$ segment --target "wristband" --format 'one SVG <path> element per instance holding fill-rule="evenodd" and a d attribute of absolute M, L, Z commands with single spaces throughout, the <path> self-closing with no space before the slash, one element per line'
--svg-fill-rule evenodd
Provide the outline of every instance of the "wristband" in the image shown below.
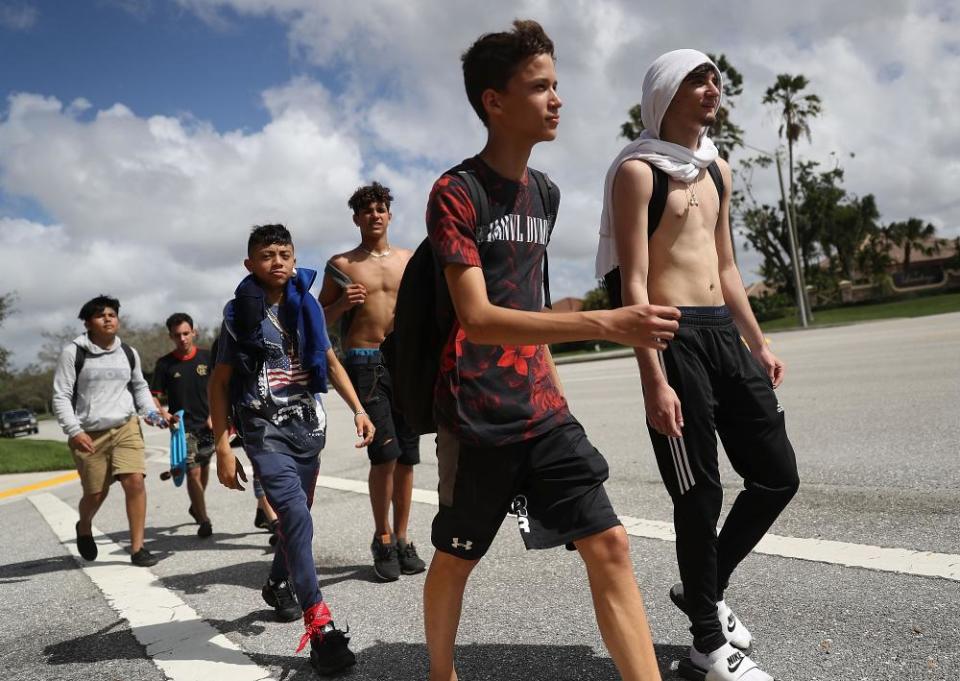
<path fill-rule="evenodd" d="M 354 415 L 355 417 L 359 416 L 363 416 L 367 415 L 365 411 L 362 409 L 355 412 L 354 411 Z"/>

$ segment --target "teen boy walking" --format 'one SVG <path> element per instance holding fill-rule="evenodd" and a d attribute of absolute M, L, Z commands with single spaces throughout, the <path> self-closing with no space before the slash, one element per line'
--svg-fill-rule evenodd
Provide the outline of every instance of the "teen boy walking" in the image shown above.
<path fill-rule="evenodd" d="M 243 436 L 244 446 L 268 500 L 280 519 L 278 548 L 262 596 L 281 620 L 294 620 L 302 609 L 305 631 L 297 651 L 311 643 L 311 664 L 320 674 L 331 674 L 355 664 L 355 657 L 348 647 L 348 637 L 334 625 L 331 613 L 319 590 L 312 549 L 313 529 L 311 510 L 319 467 L 319 455 L 325 443 L 326 417 L 318 394 L 327 391 L 327 378 L 352 410 L 360 447 L 369 444 L 375 431 L 329 343 L 322 310 L 309 291 L 317 272 L 295 266 L 294 246 L 289 231 L 281 225 L 266 225 L 254 228 L 248 240 L 248 256 L 243 263 L 250 273 L 240 284 L 225 309 L 214 372 L 210 382 L 211 415 L 216 445 L 218 479 L 227 488 L 242 490 L 247 476 L 230 448 L 227 424 L 230 413 Z"/>
<path fill-rule="evenodd" d="M 185 428 L 187 451 L 187 490 L 190 501 L 188 512 L 199 525 L 197 535 L 202 538 L 212 536 L 212 525 L 206 511 L 205 494 L 209 478 L 209 464 L 214 451 L 212 428 L 209 414 L 207 385 L 212 364 L 210 351 L 196 346 L 196 332 L 192 318 L 187 313 L 174 313 L 165 322 L 174 350 L 158 359 L 153 374 L 151 386 L 157 408 L 171 426 Z M 183 421 L 178 423 L 173 413 L 182 410 L 184 414 Z M 159 397 L 166 397 L 167 407 L 161 405 Z"/>
<path fill-rule="evenodd" d="M 393 384 L 390 368 L 392 361 L 392 337 L 397 293 L 405 267 L 412 254 L 409 250 L 390 246 L 388 238 L 392 197 L 388 188 L 376 182 L 356 190 L 348 202 L 361 237 L 361 243 L 352 250 L 332 257 L 327 266 L 319 299 L 329 322 L 343 320 L 342 346 L 345 353 L 345 366 L 355 389 L 377 430 L 376 438 L 367 448 L 370 465 L 368 483 L 375 528 L 371 549 L 375 574 L 383 581 L 395 581 L 402 574 L 416 574 L 426 569 L 407 533 L 412 498 L 414 465 L 419 464 L 419 436 L 410 429 L 394 405 Z M 393 523 L 389 520 L 392 505 Z"/>
<path fill-rule="evenodd" d="M 723 599 L 732 571 L 760 540 L 796 492 L 799 483 L 794 453 L 786 434 L 783 410 L 773 391 L 784 379 L 784 365 L 770 350 L 750 308 L 733 254 L 729 225 L 731 173 L 705 132 L 715 119 L 722 90 L 719 70 L 705 54 L 694 50 L 676 50 L 656 59 L 644 78 L 641 107 L 645 132 L 620 153 L 608 172 L 597 262 L 600 276 L 619 270 L 623 303 L 677 305 L 683 313 L 675 339 L 666 349 L 637 348 L 648 426 L 662 479 L 673 500 L 677 555 L 682 582 L 671 590 L 671 599 L 689 615 L 694 641 L 679 671 L 689 678 L 722 681 L 770 681 L 770 677 L 746 656 L 752 638 Z M 717 537 L 722 498 L 716 444 L 718 433 L 733 466 L 746 482 Z M 650 222 L 648 211 L 658 199 L 663 217 Z"/>
<path fill-rule="evenodd" d="M 88 561 L 96 560 L 98 550 L 91 533 L 92 520 L 107 496 L 111 483 L 118 480 L 124 492 L 130 535 L 131 563 L 146 568 L 157 563 L 158 559 L 143 546 L 146 506 L 144 443 L 138 414 L 149 416 L 152 423 L 161 424 L 144 377 L 139 356 L 135 350 L 123 343 L 117 335 L 120 325 L 119 300 L 101 294 L 84 304 L 78 314 L 87 331 L 62 349 L 53 382 L 53 410 L 65 434 L 80 476 L 83 492 L 79 505 L 79 520 L 76 525 L 77 545 L 81 556 Z"/>
<path fill-rule="evenodd" d="M 622 677 L 631 681 L 660 679 L 642 601 L 633 572 L 627 537 L 602 487 L 608 473 L 607 465 L 568 410 L 546 343 L 601 338 L 636 346 L 662 347 L 677 327 L 677 309 L 640 305 L 613 311 L 543 314 L 542 267 L 547 244 L 548 211 L 526 164 L 533 145 L 556 138 L 561 108 L 551 41 L 536 21 L 516 21 L 513 31 L 483 35 L 462 57 L 467 97 L 487 129 L 487 143 L 481 153 L 441 176 L 434 186 L 427 209 L 427 232 L 457 313 L 440 361 L 436 390 L 440 508 L 433 524 L 432 540 L 436 549 L 423 592 L 431 681 L 455 680 L 454 647 L 467 578 L 490 545 L 511 504 L 525 513 L 519 526 L 527 548 L 546 548 L 573 544 L 585 562 L 600 632 Z M 489 197 L 491 224 L 481 226 L 461 172 L 473 173 Z"/>

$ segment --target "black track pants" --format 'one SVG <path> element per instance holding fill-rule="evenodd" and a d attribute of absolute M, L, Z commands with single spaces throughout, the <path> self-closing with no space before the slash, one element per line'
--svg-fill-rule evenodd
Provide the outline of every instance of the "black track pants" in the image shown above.
<path fill-rule="evenodd" d="M 796 492 L 799 484 L 795 455 L 786 434 L 784 415 L 767 375 L 743 342 L 726 307 L 683 307 L 679 332 L 666 351 L 660 352 L 661 366 L 681 403 L 684 425 L 682 439 L 663 436 L 648 426 L 663 481 L 673 499 L 678 562 L 696 648 L 704 653 L 711 652 L 726 642 L 715 609 L 734 569 L 761 539 Z M 739 493 L 718 537 L 716 530 L 723 496 L 718 466 L 717 433 L 736 472 L 744 479 L 744 489 Z"/>

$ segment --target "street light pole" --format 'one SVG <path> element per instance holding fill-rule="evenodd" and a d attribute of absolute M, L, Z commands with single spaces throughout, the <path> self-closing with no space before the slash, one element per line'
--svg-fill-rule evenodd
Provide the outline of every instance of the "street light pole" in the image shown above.
<path fill-rule="evenodd" d="M 773 156 L 776 164 L 779 185 L 782 197 L 787 224 L 789 242 L 798 311 L 801 327 L 805 328 L 809 326 L 806 294 L 803 285 L 798 254 L 797 239 L 791 214 L 791 207 L 787 200 L 784 184 L 779 151 Z"/>
<path fill-rule="evenodd" d="M 765 157 L 773 160 L 776 164 L 778 179 L 787 225 L 791 264 L 794 277 L 794 281 L 798 314 L 801 327 L 805 328 L 809 327 L 809 309 L 801 271 L 801 266 L 798 255 L 797 238 L 792 217 L 791 204 L 788 200 L 784 185 L 779 151 L 772 153 L 744 143 L 743 146 L 759 153 Z"/>

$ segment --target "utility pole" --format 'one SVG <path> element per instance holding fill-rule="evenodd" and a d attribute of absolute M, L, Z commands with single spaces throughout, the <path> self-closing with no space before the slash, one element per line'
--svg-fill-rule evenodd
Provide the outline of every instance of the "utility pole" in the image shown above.
<path fill-rule="evenodd" d="M 799 257 L 798 241 L 792 214 L 792 205 L 787 196 L 783 179 L 780 155 L 780 149 L 776 152 L 770 152 L 745 144 L 743 146 L 757 152 L 776 163 L 778 180 L 787 224 L 788 238 L 790 249 L 790 256 L 793 274 L 799 320 L 802 328 L 809 327 L 810 311 L 805 289 Z"/>

